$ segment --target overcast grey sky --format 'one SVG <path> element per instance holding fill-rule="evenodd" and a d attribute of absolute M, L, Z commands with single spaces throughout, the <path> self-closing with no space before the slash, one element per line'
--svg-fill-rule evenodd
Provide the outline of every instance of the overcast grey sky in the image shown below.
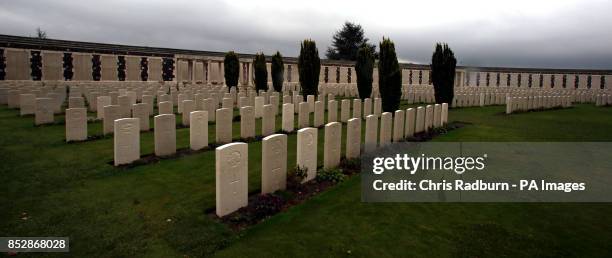
<path fill-rule="evenodd" d="M 330 43 L 332 34 L 347 20 L 363 25 L 368 39 L 377 44 L 384 35 L 394 40 L 400 61 L 428 64 L 435 42 L 448 42 L 462 65 L 522 67 L 583 68 L 612 69 L 612 0 L 431 0 L 410 1 L 366 0 L 253 0 L 235 1 L 213 0 L 198 1 L 182 0 L 163 1 L 159 0 L 0 0 L 0 34 L 33 36 L 36 28 L 41 27 L 52 38 L 85 41 L 218 51 L 234 50 L 245 53 L 264 51 L 267 55 L 277 50 L 287 56 L 297 56 L 300 41 L 305 38 L 315 39 L 322 56 Z"/>

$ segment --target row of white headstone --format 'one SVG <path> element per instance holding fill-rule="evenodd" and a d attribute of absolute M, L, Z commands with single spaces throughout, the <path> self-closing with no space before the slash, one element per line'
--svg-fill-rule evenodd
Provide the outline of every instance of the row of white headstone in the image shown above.
<path fill-rule="evenodd" d="M 377 137 L 378 123 L 378 115 L 366 115 L 366 136 L 370 124 L 373 118 L 377 124 L 370 129 L 370 138 L 366 137 L 367 146 L 377 146 L 380 138 L 380 145 L 383 146 L 392 141 L 399 141 L 435 127 L 440 127 L 448 121 L 448 105 L 444 103 L 424 107 L 412 108 L 405 110 L 396 110 L 394 119 L 393 114 L 386 112 L 381 114 L 381 122 L 380 137 Z M 127 147 L 121 142 L 134 142 L 121 140 L 129 137 L 138 138 L 143 125 L 143 120 L 147 120 L 144 125 L 148 127 L 148 117 L 137 117 L 133 118 L 121 118 L 113 120 L 113 129 L 115 136 L 115 165 L 122 165 L 131 163 L 140 158 L 139 148 Z M 176 118 L 174 114 L 162 114 L 154 117 L 154 130 L 155 156 L 166 156 L 176 154 Z M 208 111 L 193 111 L 183 117 L 189 117 L 190 139 L 190 148 L 196 151 L 208 146 Z M 215 143 L 220 144 L 232 142 L 233 129 L 232 120 L 232 111 L 227 108 L 216 109 L 217 121 L 215 125 Z M 243 139 L 255 136 L 255 120 L 253 114 L 253 107 L 243 107 L 243 115 L 241 119 L 241 135 Z M 262 123 L 262 133 L 264 137 L 276 133 L 275 119 L 270 105 L 266 105 L 265 114 Z M 292 109 L 292 104 L 284 104 L 285 114 L 290 113 L 290 115 L 283 116 L 283 131 L 292 133 L 294 124 L 292 120 L 294 116 Z M 79 113 L 81 120 L 67 123 L 67 138 L 72 131 L 85 132 L 86 139 L 86 121 L 82 120 L 83 114 Z M 301 102 L 303 113 L 306 113 L 307 102 Z M 356 116 L 352 117 L 361 122 L 361 116 Z M 303 128 L 310 127 L 309 123 L 304 123 Z M 336 121 L 328 120 L 328 124 Z M 133 153 L 129 156 L 126 151 Z M 304 115 L 300 117 L 309 117 Z"/>
<path fill-rule="evenodd" d="M 596 106 L 605 106 L 612 105 L 612 94 L 599 94 L 596 96 L 596 100 L 595 102 Z"/>
<path fill-rule="evenodd" d="M 443 126 L 448 120 L 448 104 L 422 107 L 394 111 L 394 115 L 389 112 L 384 112 L 381 117 L 380 134 L 377 133 L 379 120 L 377 115 L 370 115 L 366 117 L 364 152 L 373 152 L 376 148 L 387 146 L 391 141 L 398 142 L 414 134 Z M 232 213 L 239 209 L 248 205 L 248 144 L 241 142 L 234 142 L 219 147 L 215 149 L 216 179 L 216 214 L 221 217 Z M 286 188 L 287 168 L 287 134 L 272 134 L 262 139 L 262 181 L 261 190 L 262 194 L 270 193 Z M 297 131 L 297 153 L 296 166 L 307 171 L 303 182 L 307 182 L 317 177 L 317 159 L 318 129 L 313 127 L 306 127 Z M 341 122 L 330 122 L 324 126 L 324 142 L 323 169 L 335 168 L 340 164 L 343 126 Z M 357 158 L 361 155 L 361 118 L 352 118 L 347 121 L 346 130 L 346 150 L 345 155 L 346 159 Z"/>
<path fill-rule="evenodd" d="M 524 111 L 541 110 L 556 108 L 566 108 L 571 107 L 572 103 L 571 100 L 571 96 L 566 95 L 564 96 L 547 96 L 525 97 L 518 97 L 508 96 L 506 100 L 506 114 Z"/>

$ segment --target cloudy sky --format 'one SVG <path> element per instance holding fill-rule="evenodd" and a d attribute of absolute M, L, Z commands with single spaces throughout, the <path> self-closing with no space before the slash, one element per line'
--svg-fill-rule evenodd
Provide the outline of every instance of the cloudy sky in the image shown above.
<path fill-rule="evenodd" d="M 330 43 L 332 34 L 347 20 L 363 25 L 368 38 L 377 44 L 383 36 L 390 37 L 395 43 L 400 61 L 428 64 L 435 41 L 447 42 L 455 52 L 460 65 L 520 67 L 578 68 L 612 69 L 612 0 L 422 0 L 418 1 L 358 0 L 199 0 L 102 0 L 0 0 L 0 34 L 32 36 L 38 26 L 45 30 L 50 38 L 123 44 L 219 51 L 234 50 L 245 53 L 263 51 L 268 54 L 278 50 L 286 56 L 297 56 L 301 39 L 310 38 L 315 39 L 322 55 Z"/>

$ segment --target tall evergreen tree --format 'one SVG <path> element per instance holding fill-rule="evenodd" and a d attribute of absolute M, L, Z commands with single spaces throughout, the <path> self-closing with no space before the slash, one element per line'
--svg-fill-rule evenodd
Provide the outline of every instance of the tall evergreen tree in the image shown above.
<path fill-rule="evenodd" d="M 443 44 L 437 43 L 435 50 L 432 56 L 431 65 L 431 80 L 434 87 L 436 103 L 452 103 L 454 96 L 454 88 L 455 70 L 457 62 L 453 52 L 446 43 Z"/>
<path fill-rule="evenodd" d="M 284 64 L 282 55 L 277 51 L 272 57 L 271 69 L 273 86 L 274 90 L 278 92 L 281 92 L 282 90 L 284 78 Z"/>
<path fill-rule="evenodd" d="M 367 43 L 369 39 L 365 37 L 363 28 L 358 24 L 352 23 L 347 21 L 340 30 L 333 35 L 332 46 L 327 49 L 326 56 L 328 59 L 337 60 L 356 60 L 359 48 L 363 46 L 370 48 L 376 56 L 376 45 Z"/>
<path fill-rule="evenodd" d="M 232 87 L 237 87 L 238 83 L 239 71 L 239 60 L 237 54 L 236 55 L 234 51 L 229 51 L 229 52 L 225 54 L 224 61 L 224 73 L 225 83 L 228 87 L 228 91 Z"/>
<path fill-rule="evenodd" d="M 378 68 L 379 76 L 379 88 L 382 101 L 382 108 L 384 112 L 395 112 L 399 107 L 401 92 L 401 72 L 395 50 L 394 43 L 389 39 L 383 37 L 383 40 L 380 44 L 379 48 L 380 48 Z"/>
<path fill-rule="evenodd" d="M 31 51 L 30 65 L 31 75 L 32 80 L 39 81 L 42 79 L 42 57 L 40 51 Z"/>
<path fill-rule="evenodd" d="M 268 89 L 267 81 L 268 75 L 266 63 L 266 58 L 264 54 L 262 53 L 257 53 L 254 58 L 253 64 L 254 68 L 254 78 L 255 88 L 258 93 L 260 90 L 267 91 Z"/>
<path fill-rule="evenodd" d="M 357 58 L 355 68 L 357 79 L 357 86 L 359 95 L 362 100 L 371 96 L 372 88 L 373 74 L 374 62 L 375 64 L 374 54 L 372 53 L 372 49 L 366 46 L 362 46 L 359 50 L 357 54 Z"/>
<path fill-rule="evenodd" d="M 309 39 L 308 40 L 304 40 L 301 44 L 300 54 L 298 58 L 299 79 L 304 100 L 306 100 L 308 95 L 317 95 L 320 70 L 320 59 L 316 45 L 317 44 L 313 41 Z"/>
<path fill-rule="evenodd" d="M 67 82 L 68 81 L 72 80 L 74 74 L 73 71 L 73 62 L 72 53 L 64 53 L 63 56 L 63 72 L 64 78 Z"/>

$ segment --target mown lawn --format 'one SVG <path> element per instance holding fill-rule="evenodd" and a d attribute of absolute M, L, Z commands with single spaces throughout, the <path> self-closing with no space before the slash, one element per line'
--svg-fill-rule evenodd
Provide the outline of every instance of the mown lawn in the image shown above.
<path fill-rule="evenodd" d="M 214 150 L 128 169 L 118 169 L 107 164 L 112 160 L 112 137 L 85 142 L 65 144 L 63 125 L 33 127 L 33 117 L 18 117 L 18 111 L 1 107 L 0 112 L 0 180 L 3 186 L 0 192 L 0 236 L 70 236 L 72 257 L 168 257 L 217 255 L 230 257 L 261 256 L 460 256 L 476 257 L 499 256 L 612 256 L 612 205 L 594 204 L 374 204 L 360 203 L 360 181 L 358 175 L 310 200 L 247 230 L 238 233 L 217 222 L 206 213 L 215 206 Z M 591 105 L 579 105 L 571 109 L 510 115 L 502 115 L 504 107 L 468 108 L 450 111 L 449 120 L 468 122 L 467 126 L 435 138 L 439 141 L 612 141 L 612 108 L 597 108 Z M 249 143 L 249 191 L 254 194 L 260 190 L 261 143 Z M 141 154 L 153 153 L 152 131 L 141 135 Z M 177 147 L 188 148 L 188 129 L 177 129 Z M 288 164 L 295 164 L 295 134 L 289 136 Z M 319 163 L 322 164 L 323 130 L 319 130 Z M 100 122 L 89 124 L 90 135 L 100 133 Z M 234 122 L 234 137 L 239 138 L 239 122 Z M 210 142 L 214 140 L 214 125 L 210 125 Z M 280 129 L 280 116 L 276 127 Z"/>

